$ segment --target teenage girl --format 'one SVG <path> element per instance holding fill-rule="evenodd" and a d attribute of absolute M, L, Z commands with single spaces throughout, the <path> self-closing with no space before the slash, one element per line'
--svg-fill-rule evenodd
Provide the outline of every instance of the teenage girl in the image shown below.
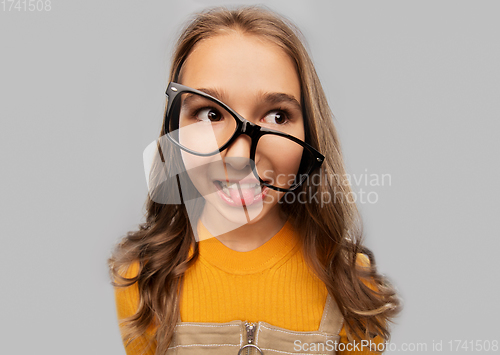
<path fill-rule="evenodd" d="M 361 243 L 362 236 L 360 216 L 350 196 L 352 188 L 341 179 L 345 174 L 340 146 L 325 95 L 311 60 L 300 39 L 300 33 L 289 21 L 262 7 L 246 7 L 233 10 L 215 8 L 196 15 L 183 31 L 176 46 L 171 67 L 163 127 L 157 145 L 156 167 L 160 169 L 150 175 L 146 220 L 137 231 L 129 232 L 117 246 L 109 261 L 123 340 L 128 354 L 295 354 L 370 353 L 382 350 L 381 344 L 389 338 L 389 321 L 399 312 L 399 301 L 388 281 L 377 273 L 373 256 Z"/>

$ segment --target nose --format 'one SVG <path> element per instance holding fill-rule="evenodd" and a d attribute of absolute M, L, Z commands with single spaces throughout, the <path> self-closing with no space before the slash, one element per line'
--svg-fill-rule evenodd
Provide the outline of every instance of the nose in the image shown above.
<path fill-rule="evenodd" d="M 247 134 L 242 134 L 224 151 L 225 153 L 223 157 L 226 164 L 230 165 L 237 170 L 241 170 L 250 165 L 251 138 Z"/>

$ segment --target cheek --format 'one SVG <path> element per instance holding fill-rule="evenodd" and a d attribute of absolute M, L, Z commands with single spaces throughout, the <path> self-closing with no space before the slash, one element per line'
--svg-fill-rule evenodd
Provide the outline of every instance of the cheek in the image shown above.
<path fill-rule="evenodd" d="M 280 187 L 286 187 L 292 184 L 298 172 L 303 152 L 303 147 L 290 140 L 275 136 L 267 135 L 261 138 L 258 146 L 257 169 L 259 174 L 264 180 L 268 180 Z"/>
<path fill-rule="evenodd" d="M 192 169 L 197 167 L 203 165 L 203 161 L 200 161 L 200 157 L 194 155 L 181 150 L 182 161 L 183 161 L 185 167 L 188 172 Z"/>
<path fill-rule="evenodd" d="M 222 164 L 222 161 L 219 154 L 213 156 L 205 157 L 197 156 L 181 150 L 182 161 L 189 177 L 189 178 L 200 194 L 204 196 L 215 192 L 215 188 L 212 182 L 211 177 L 216 170 L 221 168 Z"/>
<path fill-rule="evenodd" d="M 272 165 L 272 169 L 275 175 L 276 181 L 280 186 L 284 187 L 291 186 L 298 172 L 302 155 L 302 149 L 297 149 L 288 151 L 284 159 L 283 155 L 275 154 L 271 157 Z"/>
<path fill-rule="evenodd" d="M 191 154 L 181 150 L 181 154 L 184 165 L 187 170 L 206 171 L 215 169 L 222 165 L 222 159 L 220 154 L 216 154 L 212 156 L 199 156 Z"/>
<path fill-rule="evenodd" d="M 200 190 L 204 183 L 207 179 L 208 163 L 206 157 L 201 157 L 188 153 L 184 151 L 181 151 L 182 160 L 187 173 L 190 179 L 197 189 Z"/>

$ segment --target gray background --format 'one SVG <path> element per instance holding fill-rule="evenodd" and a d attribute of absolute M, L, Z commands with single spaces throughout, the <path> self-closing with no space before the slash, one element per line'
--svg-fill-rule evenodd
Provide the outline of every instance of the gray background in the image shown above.
<path fill-rule="evenodd" d="M 499 185 L 498 144 L 500 81 L 498 1 L 283 1 L 265 1 L 268 6 L 291 18 L 302 29 L 335 117 L 349 174 L 391 174 L 391 186 L 365 187 L 377 193 L 378 202 L 359 204 L 366 226 L 366 244 L 374 251 L 380 270 L 392 279 L 406 305 L 394 328 L 392 341 L 395 345 L 425 343 L 430 353 L 434 342 L 443 341 L 443 353 L 472 353 L 464 350 L 450 352 L 448 340 L 499 340 L 499 270 L 494 262 L 498 252 Z M 160 128 L 171 48 L 181 25 L 192 12 L 220 1 L 52 1 L 51 12 L 0 11 L 1 183 L 1 328 L 2 354 L 124 354 L 117 324 L 113 292 L 108 280 L 106 260 L 118 239 L 142 221 L 147 190 L 142 164 L 142 150 L 157 137 Z"/>

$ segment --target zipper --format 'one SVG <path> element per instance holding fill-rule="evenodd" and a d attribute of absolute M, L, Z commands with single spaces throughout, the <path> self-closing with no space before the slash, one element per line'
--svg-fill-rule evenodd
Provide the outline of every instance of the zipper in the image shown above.
<path fill-rule="evenodd" d="M 254 323 L 245 322 L 245 324 L 247 335 L 247 343 L 249 344 L 253 344 L 254 337 L 255 327 Z"/>
<path fill-rule="evenodd" d="M 240 348 L 238 355 L 248 355 L 252 354 L 251 349 L 254 348 L 259 352 L 256 353 L 262 355 L 264 354 L 262 350 L 256 345 L 252 342 L 254 342 L 254 338 L 256 326 L 256 324 L 249 322 L 245 321 L 245 323 L 244 323 L 247 336 L 247 344 Z M 243 350 L 247 350 L 244 353 Z"/>

